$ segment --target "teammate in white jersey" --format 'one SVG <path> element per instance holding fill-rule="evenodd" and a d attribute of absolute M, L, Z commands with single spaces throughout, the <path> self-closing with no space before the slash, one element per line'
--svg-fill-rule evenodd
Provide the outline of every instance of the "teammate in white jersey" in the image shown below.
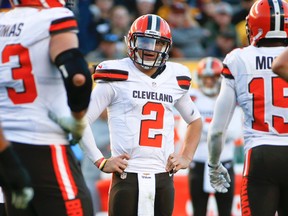
<path fill-rule="evenodd" d="M 208 139 L 209 151 L 209 159 L 211 183 L 214 188 L 220 192 L 226 192 L 229 185 L 229 175 L 226 170 L 221 164 L 219 160 L 223 144 L 223 136 L 225 136 L 227 127 L 237 102 L 241 107 L 245 115 L 244 129 L 245 153 L 245 161 L 242 182 L 241 201 L 242 215 L 265 216 L 273 216 L 277 210 L 279 216 L 288 215 L 288 143 L 288 105 L 287 97 L 288 83 L 273 73 L 271 69 L 272 61 L 287 47 L 288 27 L 287 23 L 288 17 L 288 3 L 280 0 L 259 0 L 254 3 L 250 10 L 247 20 L 247 33 L 249 41 L 251 45 L 241 49 L 236 49 L 226 56 L 224 61 L 223 78 L 220 93 L 215 108 Z"/>
<path fill-rule="evenodd" d="M 8 214 L 13 216 L 40 215 L 81 215 L 92 216 L 92 211 L 91 199 L 78 164 L 70 148 L 67 133 L 71 133 L 74 140 L 79 140 L 85 128 L 86 122 L 84 118 L 89 104 L 92 85 L 91 76 L 86 62 L 78 49 L 77 28 L 77 23 L 73 14 L 70 10 L 63 7 L 66 1 L 50 0 L 43 1 L 37 0 L 16 0 L 11 2 L 15 8 L 3 14 L 0 19 L 0 118 L 5 136 L 19 156 L 22 163 L 27 169 L 31 177 L 32 185 L 35 191 L 35 196 L 26 211 L 20 211 L 11 205 L 10 194 L 5 185 L 3 187 L 6 198 Z"/>
<path fill-rule="evenodd" d="M 92 159 L 102 171 L 113 174 L 112 182 L 109 199 L 109 216 L 130 215 L 172 215 L 174 203 L 174 196 L 173 173 L 188 167 L 192 159 L 200 138 L 202 123 L 199 112 L 190 98 L 188 91 L 191 79 L 188 68 L 178 63 L 166 62 L 172 42 L 170 28 L 166 21 L 156 15 L 149 14 L 137 18 L 132 25 L 126 39 L 129 58 L 101 62 L 97 67 L 94 76 L 97 84 L 93 91 L 87 115 L 89 123 L 93 123 L 107 106 L 112 157 L 108 159 L 101 158 L 101 154 Z M 183 151 L 179 154 L 174 154 L 174 121 L 173 110 L 175 106 L 188 124 L 186 137 Z M 92 134 L 88 127 L 83 138 L 83 142 L 94 142 Z"/>
<path fill-rule="evenodd" d="M 233 167 L 234 151 L 235 142 L 241 140 L 242 136 L 241 117 L 241 112 L 238 108 L 234 114 L 232 121 L 229 126 L 225 143 L 225 147 L 222 152 L 220 160 L 227 169 L 231 178 L 231 186 L 226 194 L 218 193 L 211 187 L 209 182 L 207 161 L 208 157 L 208 152 L 207 137 L 208 131 L 213 115 L 214 107 L 220 88 L 220 74 L 223 67 L 222 63 L 219 59 L 212 57 L 207 57 L 200 60 L 197 67 L 197 82 L 199 86 L 199 89 L 194 88 L 189 91 L 192 99 L 199 110 L 202 117 L 203 125 L 201 139 L 189 168 L 189 182 L 190 194 L 192 199 L 193 211 L 193 216 L 206 216 L 208 200 L 211 193 L 215 193 L 215 196 L 217 204 L 218 214 L 222 216 L 230 216 L 231 214 L 234 192 L 234 169 Z M 179 135 L 187 125 L 181 121 L 179 131 Z"/>

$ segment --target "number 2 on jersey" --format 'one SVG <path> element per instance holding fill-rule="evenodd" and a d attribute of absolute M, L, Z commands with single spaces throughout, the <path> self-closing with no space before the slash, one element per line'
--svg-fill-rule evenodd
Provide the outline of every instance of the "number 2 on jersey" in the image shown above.
<path fill-rule="evenodd" d="M 141 121 L 140 132 L 140 138 L 139 142 L 140 146 L 145 146 L 156 147 L 161 148 L 162 142 L 162 134 L 155 134 L 154 136 L 150 137 L 149 138 L 149 133 L 152 133 L 152 130 L 155 129 L 163 130 L 163 125 L 164 111 L 165 111 L 163 106 L 161 103 L 147 102 L 143 107 L 142 111 L 142 115 L 151 115 L 155 112 L 155 118 L 148 119 L 144 120 Z"/>
<path fill-rule="evenodd" d="M 256 130 L 267 132 L 269 131 L 269 126 L 265 119 L 265 100 L 267 100 L 265 97 L 265 80 L 262 78 L 253 78 L 249 84 L 249 91 L 253 96 L 253 116 L 254 120 L 252 122 L 252 128 Z M 288 83 L 278 77 L 273 77 L 271 85 L 272 91 L 272 105 L 276 107 L 288 108 L 288 98 L 287 96 L 284 96 L 284 88 L 288 88 Z M 288 123 L 285 123 L 283 117 L 275 115 L 272 115 L 272 125 L 279 134 L 288 133 Z"/>
<path fill-rule="evenodd" d="M 31 63 L 28 49 L 24 47 L 20 44 L 11 44 L 13 45 L 8 45 L 3 49 L 2 56 L 2 62 L 3 64 L 9 62 L 11 56 L 18 56 L 19 58 L 19 67 L 16 67 L 12 68 L 12 76 L 13 80 L 17 81 L 22 82 L 23 90 L 22 88 L 20 92 L 15 88 L 5 86 L 8 92 L 9 99 L 10 98 L 14 104 L 18 104 L 29 103 L 33 102 L 37 96 L 37 92 L 33 74 L 32 73 L 32 67 Z"/>

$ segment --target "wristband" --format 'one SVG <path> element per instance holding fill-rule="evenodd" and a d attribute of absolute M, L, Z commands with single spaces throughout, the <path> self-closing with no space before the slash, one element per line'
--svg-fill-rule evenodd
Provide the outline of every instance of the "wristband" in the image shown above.
<path fill-rule="evenodd" d="M 97 167 L 102 171 L 107 161 L 107 158 L 106 160 L 103 156 L 103 158 L 99 159 L 97 163 L 96 164 Z"/>
<path fill-rule="evenodd" d="M 210 165 L 208 162 L 208 167 L 210 168 L 217 169 L 218 168 L 220 164 L 214 165 Z"/>
<path fill-rule="evenodd" d="M 100 170 L 102 171 L 103 170 L 105 165 L 107 161 L 107 159 L 104 159 L 101 163 L 99 167 Z"/>

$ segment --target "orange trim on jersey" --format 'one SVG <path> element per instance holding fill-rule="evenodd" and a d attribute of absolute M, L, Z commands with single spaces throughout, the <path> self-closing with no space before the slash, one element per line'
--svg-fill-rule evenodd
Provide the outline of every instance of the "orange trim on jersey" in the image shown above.
<path fill-rule="evenodd" d="M 59 20 L 53 21 L 49 29 L 50 33 L 56 33 L 60 31 L 69 30 L 74 30 L 78 28 L 77 22 L 74 17 L 68 17 Z"/>
<path fill-rule="evenodd" d="M 224 67 L 222 71 L 222 74 L 231 75 L 232 75 L 231 71 L 228 69 L 230 68 Z"/>
<path fill-rule="evenodd" d="M 227 66 L 225 64 L 224 67 L 222 70 L 221 74 L 226 78 L 230 79 L 234 79 L 234 78 L 231 72 Z"/>
<path fill-rule="evenodd" d="M 109 81 L 124 81 L 128 79 L 128 73 L 127 71 L 117 70 L 96 70 L 96 73 L 93 74 L 93 79 L 95 80 L 99 79 Z"/>
<path fill-rule="evenodd" d="M 178 84 L 181 88 L 188 90 L 191 84 L 191 78 L 187 76 L 178 76 L 180 77 L 176 77 Z"/>
<path fill-rule="evenodd" d="M 249 172 L 250 164 L 252 149 L 249 149 L 246 154 L 245 159 L 243 172 L 243 176 L 248 176 Z"/>
<path fill-rule="evenodd" d="M 53 145 L 51 146 L 50 146 L 52 154 L 52 161 L 54 170 L 59 187 L 62 194 L 62 196 L 65 201 L 75 199 L 76 196 L 78 192 L 78 189 L 75 183 L 69 164 L 67 157 L 66 151 L 66 147 L 61 145 Z M 67 188 L 67 184 L 66 182 L 70 183 L 71 187 L 71 188 L 69 186 L 69 184 Z M 72 192 L 74 193 L 72 194 L 67 194 Z M 72 191 L 68 190 L 71 189 L 72 188 Z"/>

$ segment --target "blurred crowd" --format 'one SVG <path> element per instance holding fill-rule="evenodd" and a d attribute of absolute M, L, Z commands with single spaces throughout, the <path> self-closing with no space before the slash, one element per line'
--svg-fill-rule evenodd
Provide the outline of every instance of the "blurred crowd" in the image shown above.
<path fill-rule="evenodd" d="M 150 13 L 156 14 L 164 18 L 170 25 L 172 29 L 173 45 L 170 54 L 170 58 L 178 58 L 199 59 L 205 56 L 210 56 L 217 57 L 221 59 L 234 48 L 246 46 L 247 42 L 245 26 L 245 19 L 251 6 L 255 0 L 152 0 L 76 0 L 71 7 L 77 17 L 79 25 L 79 34 L 80 48 L 86 59 L 90 62 L 100 61 L 104 59 L 108 59 L 121 58 L 126 56 L 125 37 L 133 20 L 139 16 Z M 7 0 L 2 3 L 2 7 L 8 7 Z"/>
<path fill-rule="evenodd" d="M 125 57 L 126 55 L 125 37 L 133 20 L 139 16 L 150 13 L 156 14 L 164 18 L 170 25 L 172 29 L 173 46 L 170 53 L 170 58 L 179 58 L 198 59 L 207 56 L 222 58 L 234 48 L 246 46 L 247 42 L 245 26 L 245 19 L 254 0 L 185 0 L 91 0 L 79 0 L 75 12 L 79 20 L 80 31 L 79 36 L 81 50 L 86 56 L 88 61 L 93 61 L 101 59 L 111 59 Z"/>

